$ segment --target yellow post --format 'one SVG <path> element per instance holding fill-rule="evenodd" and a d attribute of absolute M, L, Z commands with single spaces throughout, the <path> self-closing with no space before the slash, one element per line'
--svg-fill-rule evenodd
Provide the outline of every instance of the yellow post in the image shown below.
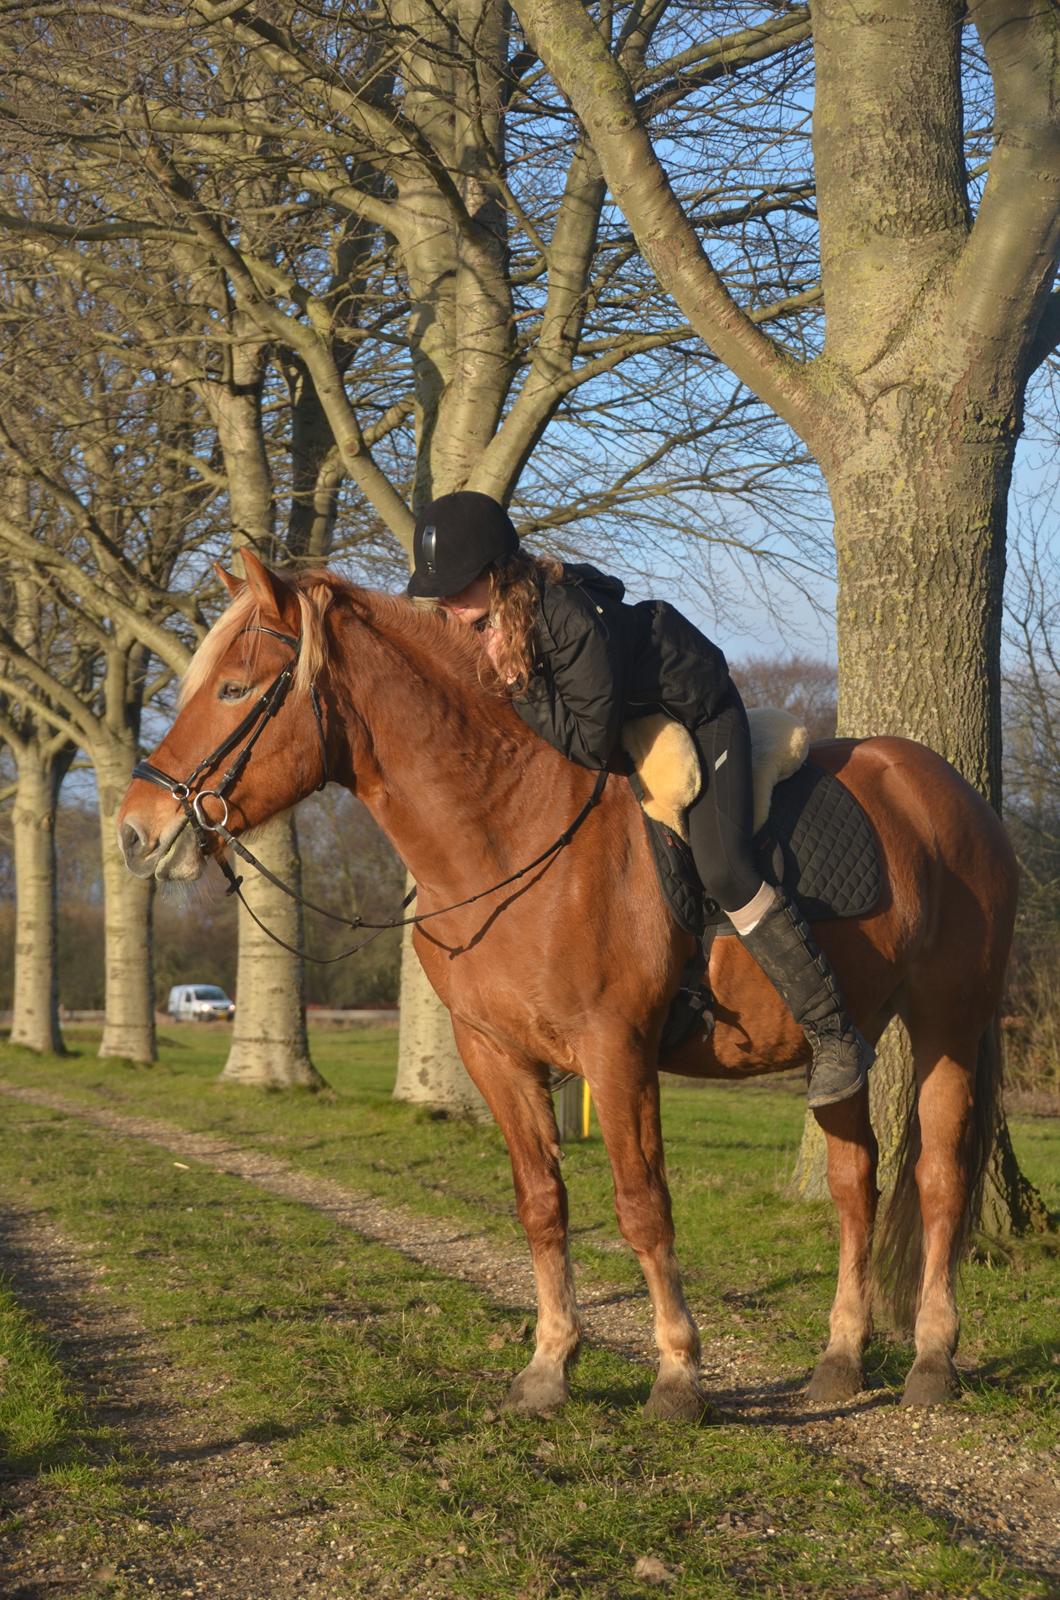
<path fill-rule="evenodd" d="M 587 1139 L 590 1131 L 591 1097 L 588 1083 L 583 1079 L 582 1084 L 581 1119 L 581 1138 Z"/>

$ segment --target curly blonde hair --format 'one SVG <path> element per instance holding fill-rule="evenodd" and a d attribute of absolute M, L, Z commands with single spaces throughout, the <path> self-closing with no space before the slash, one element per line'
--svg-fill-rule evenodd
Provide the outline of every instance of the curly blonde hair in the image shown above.
<path fill-rule="evenodd" d="M 502 684 L 509 693 L 521 693 L 525 691 L 534 666 L 534 630 L 540 602 L 540 586 L 542 582 L 559 582 L 563 572 L 562 563 L 550 557 L 534 557 L 520 551 L 499 561 L 490 571 L 490 604 L 489 623 L 499 636 L 493 663 Z"/>

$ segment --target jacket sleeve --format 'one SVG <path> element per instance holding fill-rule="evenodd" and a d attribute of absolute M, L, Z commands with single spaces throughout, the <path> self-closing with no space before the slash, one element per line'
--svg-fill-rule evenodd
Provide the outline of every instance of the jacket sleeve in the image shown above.
<path fill-rule="evenodd" d="M 534 730 L 573 761 L 590 769 L 605 768 L 617 743 L 625 711 L 626 673 L 618 630 L 608 624 L 607 612 L 577 587 L 564 585 L 543 611 L 540 633 L 543 660 L 523 695 L 513 697 L 513 707 Z"/>

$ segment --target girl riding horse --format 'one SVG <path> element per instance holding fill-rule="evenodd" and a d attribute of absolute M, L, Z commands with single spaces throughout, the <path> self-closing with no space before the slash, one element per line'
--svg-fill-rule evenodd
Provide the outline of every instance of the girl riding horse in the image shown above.
<path fill-rule="evenodd" d="M 764 880 L 753 850 L 751 750 L 746 713 L 721 651 L 666 602 L 625 603 L 623 583 L 587 564 L 566 564 L 525 554 L 505 508 L 487 495 L 461 490 L 428 503 L 416 523 L 410 597 L 435 600 L 458 622 L 482 632 L 487 653 L 518 714 L 531 728 L 573 762 L 597 771 L 611 762 L 625 720 L 660 710 L 685 726 L 695 743 L 701 772 L 700 792 L 688 810 L 687 827 L 694 863 L 705 891 L 716 900 L 803 1030 L 813 1052 L 808 1077 L 808 1104 L 815 1109 L 855 1096 L 862 1088 L 874 1053 L 847 1015 L 835 974 L 794 903 Z"/>

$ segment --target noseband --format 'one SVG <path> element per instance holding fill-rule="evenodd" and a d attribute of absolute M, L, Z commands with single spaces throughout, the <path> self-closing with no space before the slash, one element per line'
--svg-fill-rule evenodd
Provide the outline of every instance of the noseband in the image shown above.
<path fill-rule="evenodd" d="M 237 781 L 249 760 L 255 745 L 271 719 L 279 713 L 288 695 L 300 654 L 301 639 L 262 625 L 255 625 L 242 631 L 266 633 L 290 646 L 294 652 L 292 660 L 283 667 L 263 694 L 230 735 L 201 760 L 183 780 L 173 778 L 147 760 L 140 761 L 132 768 L 132 777 L 152 782 L 168 790 L 180 803 L 205 853 L 208 834 L 218 834 L 227 829 L 228 815 L 227 793 Z M 315 686 L 310 686 L 310 692 L 323 762 L 323 775 L 316 789 L 323 789 L 329 780 L 326 742 L 322 722 L 320 703 Z M 244 743 L 227 769 L 213 787 L 198 787 L 200 780 L 215 769 L 244 738 Z M 220 801 L 224 813 L 218 821 L 210 822 L 202 804 L 209 797 Z"/>

